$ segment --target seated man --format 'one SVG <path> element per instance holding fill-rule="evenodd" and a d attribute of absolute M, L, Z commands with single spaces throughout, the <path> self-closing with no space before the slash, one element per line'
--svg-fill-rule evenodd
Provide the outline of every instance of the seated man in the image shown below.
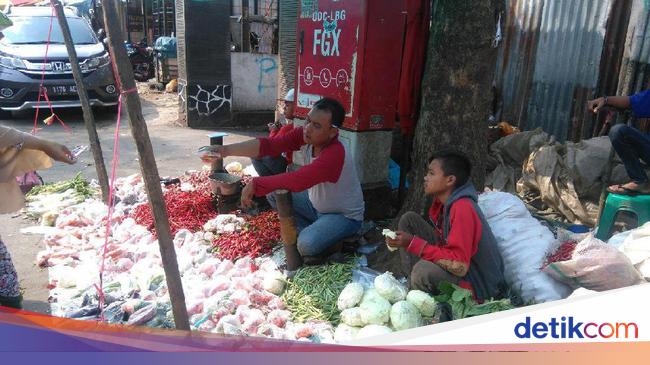
<path fill-rule="evenodd" d="M 274 175 L 286 172 L 288 165 L 292 163 L 292 153 L 287 153 L 274 156 L 265 156 L 259 159 L 251 159 L 252 164 L 259 176 L 267 176 Z M 273 123 L 269 123 L 269 138 L 273 138 L 283 136 L 293 129 L 294 107 L 294 89 L 290 89 L 287 93 L 283 101 L 283 113 L 285 118 L 285 122 L 284 126 L 279 120 Z"/>
<path fill-rule="evenodd" d="M 643 160 L 646 164 L 650 165 L 650 134 L 641 132 L 635 128 L 622 124 L 617 124 L 612 127 L 609 133 L 609 137 L 616 152 L 622 160 L 631 182 L 624 184 L 610 186 L 608 191 L 619 194 L 637 195 L 641 194 L 645 195 L 650 193 L 650 181 L 640 161 Z M 588 102 L 588 107 L 596 114 L 603 106 L 611 106 L 620 109 L 626 109 L 631 108 L 634 115 L 638 118 L 646 118 L 650 117 L 650 89 L 631 96 L 618 96 L 602 97 Z"/>
<path fill-rule="evenodd" d="M 280 189 L 291 190 L 296 227 L 298 231 L 297 246 L 299 253 L 303 256 L 318 256 L 325 252 L 339 241 L 354 234 L 360 229 L 364 214 L 364 202 L 360 182 L 351 156 L 338 139 L 338 128 L 342 125 L 345 115 L 344 109 L 338 101 L 328 98 L 324 98 L 315 103 L 306 119 L 307 124 L 303 127 L 296 127 L 284 136 L 272 138 L 261 138 L 225 146 L 210 146 L 211 150 L 220 157 L 233 156 L 260 157 L 277 155 L 281 153 L 302 150 L 305 156 L 305 165 L 297 171 L 270 176 L 255 177 L 242 191 L 241 200 L 244 207 L 250 206 L 253 196 L 263 196 Z"/>
<path fill-rule="evenodd" d="M 496 241 L 477 203 L 477 192 L 469 180 L 471 169 L 470 161 L 462 154 L 450 151 L 442 151 L 434 154 L 430 161 L 427 174 L 424 179 L 425 194 L 433 197 L 434 201 L 429 210 L 430 223 L 414 212 L 407 212 L 400 218 L 396 240 L 387 238 L 386 242 L 390 247 L 401 248 L 400 252 L 404 259 L 405 269 L 409 273 L 410 288 L 436 294 L 439 283 L 445 281 L 472 290 L 478 300 L 501 297 L 505 294 L 506 286 L 503 271 L 503 262 L 496 245 Z"/>

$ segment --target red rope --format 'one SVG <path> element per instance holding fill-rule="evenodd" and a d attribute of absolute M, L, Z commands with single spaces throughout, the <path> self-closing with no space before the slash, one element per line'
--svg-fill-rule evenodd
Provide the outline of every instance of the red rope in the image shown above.
<path fill-rule="evenodd" d="M 108 210 L 105 233 L 105 238 L 102 250 L 102 256 L 99 275 L 100 282 L 95 287 L 98 293 L 100 316 L 100 321 L 104 321 L 104 314 L 103 314 L 105 299 L 105 295 L 103 289 L 103 277 L 105 266 L 106 251 L 111 230 L 111 224 L 114 207 L 113 201 L 115 189 L 116 172 L 119 161 L 119 132 L 121 123 L 122 101 L 122 95 L 137 92 L 137 88 L 133 88 L 120 93 L 118 100 L 118 105 L 116 126 L 114 136 L 113 154 L 111 170 L 111 175 L 109 185 Z"/>
<path fill-rule="evenodd" d="M 47 89 L 43 86 L 45 77 L 45 70 L 48 60 L 49 47 L 51 43 L 51 38 L 53 26 L 53 20 L 56 15 L 54 5 L 51 0 L 50 0 L 51 12 L 50 22 L 47 39 L 44 58 L 42 66 L 42 70 L 41 81 L 39 86 L 39 90 L 37 100 L 36 111 L 34 119 L 34 125 L 32 130 L 32 134 L 35 134 L 37 130 L 37 123 L 40 112 L 41 97 L 44 97 L 47 103 L 51 113 L 51 116 L 58 121 L 64 128 L 67 132 L 71 133 L 72 131 L 54 112 L 52 105 L 47 94 Z"/>

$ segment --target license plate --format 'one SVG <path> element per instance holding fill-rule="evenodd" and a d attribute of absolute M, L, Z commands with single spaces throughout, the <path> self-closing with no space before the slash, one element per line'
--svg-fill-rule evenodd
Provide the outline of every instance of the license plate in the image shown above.
<path fill-rule="evenodd" d="M 76 85 L 59 85 L 57 86 L 49 86 L 48 89 L 48 93 L 52 95 L 66 95 L 77 94 L 77 90 Z"/>

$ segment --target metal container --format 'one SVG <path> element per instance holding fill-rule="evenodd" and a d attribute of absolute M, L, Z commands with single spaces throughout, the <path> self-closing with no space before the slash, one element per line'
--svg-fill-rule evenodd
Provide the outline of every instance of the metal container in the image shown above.
<path fill-rule="evenodd" d="M 210 183 L 214 194 L 219 195 L 228 196 L 237 194 L 239 192 L 241 185 L 241 177 L 234 175 L 226 173 L 214 173 L 209 175 Z"/>

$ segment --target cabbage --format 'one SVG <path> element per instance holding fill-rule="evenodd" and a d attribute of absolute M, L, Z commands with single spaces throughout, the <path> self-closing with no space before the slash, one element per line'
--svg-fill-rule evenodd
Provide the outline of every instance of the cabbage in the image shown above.
<path fill-rule="evenodd" d="M 384 236 L 393 240 L 395 240 L 397 236 L 396 232 L 392 231 L 389 229 L 383 229 L 382 233 Z M 392 252 L 397 250 L 399 248 L 390 246 L 387 243 L 386 247 L 387 245 L 388 250 Z"/>
<path fill-rule="evenodd" d="M 346 309 L 341 312 L 341 321 L 346 324 L 350 326 L 362 327 L 366 324 L 363 320 L 361 314 L 361 308 L 355 307 L 357 308 L 350 308 Z"/>
<path fill-rule="evenodd" d="M 433 317 L 435 310 L 436 306 L 436 302 L 434 298 L 427 293 L 419 290 L 412 290 L 407 294 L 406 301 L 412 304 L 419 310 L 420 314 L 424 317 Z"/>
<path fill-rule="evenodd" d="M 361 303 L 365 301 L 373 301 L 381 299 L 385 299 L 379 294 L 375 288 L 370 288 L 364 292 L 364 295 L 362 296 Z"/>
<path fill-rule="evenodd" d="M 368 324 L 375 324 L 380 325 L 388 322 L 390 318 L 390 313 L 391 307 L 390 303 L 373 289 L 368 289 L 361 300 L 360 308 L 362 321 Z"/>
<path fill-rule="evenodd" d="M 405 299 L 408 291 L 405 286 L 404 286 L 396 280 L 390 272 L 387 272 L 383 274 L 376 277 L 374 281 L 374 285 L 377 292 L 391 303 L 394 303 Z"/>
<path fill-rule="evenodd" d="M 393 332 L 389 327 L 381 325 L 375 325 L 371 324 L 362 328 L 357 334 L 356 338 L 358 339 L 362 338 L 371 337 L 387 334 Z"/>
<path fill-rule="evenodd" d="M 263 289 L 269 292 L 278 296 L 282 294 L 284 290 L 286 281 L 284 275 L 277 271 L 269 273 L 264 279 L 263 284 Z"/>
<path fill-rule="evenodd" d="M 361 301 L 364 291 L 364 289 L 362 285 L 358 283 L 348 283 L 345 287 L 341 293 L 337 301 L 337 305 L 339 310 L 343 310 L 354 307 Z"/>
<path fill-rule="evenodd" d="M 59 215 L 59 213 L 55 211 L 50 211 L 45 213 L 44 213 L 41 218 L 41 225 L 43 226 L 47 226 L 54 227 L 57 219 Z"/>
<path fill-rule="evenodd" d="M 336 329 L 334 335 L 334 340 L 338 343 L 342 343 L 351 341 L 355 339 L 361 328 L 350 326 L 342 322 Z"/>
<path fill-rule="evenodd" d="M 391 238 L 389 239 L 395 240 L 397 236 L 396 232 L 393 231 L 389 229 L 383 229 L 382 234 L 386 237 Z"/>
<path fill-rule="evenodd" d="M 422 320 L 421 315 L 418 309 L 412 304 L 407 301 L 399 301 L 392 306 L 390 314 L 390 319 L 393 326 L 396 330 L 403 330 L 417 327 L 421 325 Z"/>

